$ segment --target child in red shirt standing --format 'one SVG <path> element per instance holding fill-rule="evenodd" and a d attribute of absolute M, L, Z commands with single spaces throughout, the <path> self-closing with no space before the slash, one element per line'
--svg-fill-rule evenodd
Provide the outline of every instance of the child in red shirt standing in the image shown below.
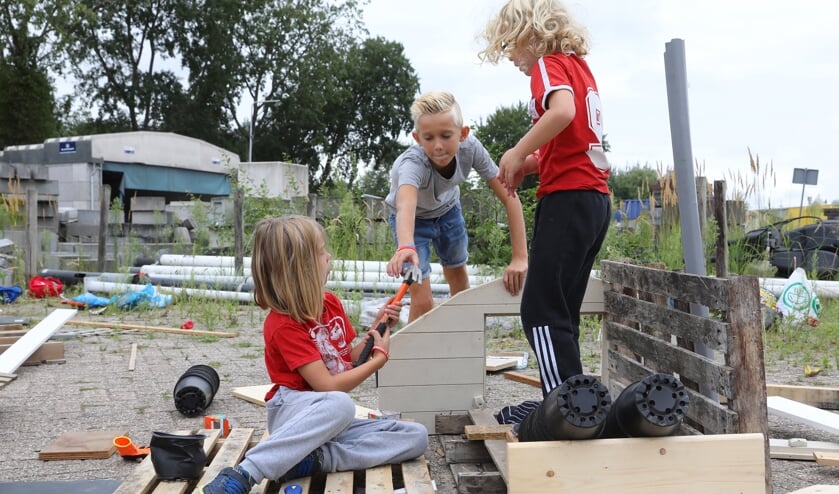
<path fill-rule="evenodd" d="M 244 494 L 263 479 L 286 480 L 319 472 L 349 471 L 405 461 L 422 455 L 428 447 L 428 432 L 422 424 L 390 420 L 355 419 L 355 403 L 347 393 L 384 366 L 389 357 L 390 330 L 382 336 L 374 329 L 353 348 L 352 342 L 356 334 L 338 297 L 323 290 L 330 268 L 331 256 L 326 249 L 325 231 L 313 219 L 300 216 L 264 219 L 255 229 L 252 263 L 255 302 L 262 308 L 270 311 L 264 321 L 265 364 L 273 386 L 266 396 L 267 426 L 270 436 L 251 448 L 238 466 L 224 468 L 213 481 L 201 488 L 204 494 Z M 376 321 L 387 315 L 391 325 L 399 319 L 400 303 L 382 307 Z M 354 367 L 368 338 L 373 338 L 374 345 L 369 360 Z"/>
<path fill-rule="evenodd" d="M 525 333 L 539 363 L 544 396 L 569 377 L 582 373 L 579 345 L 580 310 L 593 264 L 608 230 L 611 214 L 610 194 L 607 183 L 610 167 L 603 149 L 603 121 L 597 85 L 584 57 L 588 52 L 588 36 L 584 28 L 575 22 L 561 0 L 509 0 L 486 26 L 484 36 L 488 45 L 478 56 L 494 64 L 506 57 L 530 79 L 531 97 L 529 109 L 534 124 L 524 137 L 501 157 L 499 177 L 509 194 L 514 194 L 526 174 L 538 173 L 537 206 L 529 256 L 529 267 L 522 294 L 521 317 Z"/>

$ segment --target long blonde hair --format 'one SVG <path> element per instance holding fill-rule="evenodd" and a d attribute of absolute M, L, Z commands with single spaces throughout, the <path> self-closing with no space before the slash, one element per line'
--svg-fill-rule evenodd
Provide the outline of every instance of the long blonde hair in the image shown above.
<path fill-rule="evenodd" d="M 304 216 L 289 215 L 277 218 L 268 218 L 259 222 L 254 232 L 251 268 L 254 286 L 254 299 L 259 308 L 272 310 L 289 315 L 293 319 L 302 323 L 319 320 L 324 310 L 323 305 L 324 292 L 323 278 L 324 274 L 320 272 L 319 255 L 320 247 L 327 240 L 322 226 L 312 219 Z"/>
<path fill-rule="evenodd" d="M 565 53 L 572 52 L 581 57 L 589 53 L 589 42 L 587 30 L 573 19 L 564 3 L 560 0 L 509 0 L 500 10 L 497 16 L 487 23 L 483 36 L 488 45 L 478 55 L 481 60 L 497 63 L 504 58 L 508 58 L 514 49 L 519 48 L 528 50 L 538 57 L 553 53 Z"/>

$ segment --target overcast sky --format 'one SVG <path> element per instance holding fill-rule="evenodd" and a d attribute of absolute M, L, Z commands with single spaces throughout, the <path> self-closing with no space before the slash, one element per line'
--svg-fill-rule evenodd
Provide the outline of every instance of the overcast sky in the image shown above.
<path fill-rule="evenodd" d="M 752 207 L 798 207 L 803 187 L 792 183 L 794 168 L 819 169 L 818 185 L 804 187 L 804 205 L 809 199 L 839 200 L 839 175 L 833 143 L 839 131 L 839 34 L 832 2 L 817 0 L 784 1 L 768 0 L 699 0 L 690 2 L 669 0 L 569 0 L 572 11 L 591 33 L 592 49 L 587 59 L 597 80 L 604 112 L 604 126 L 611 149 L 609 158 L 614 168 L 627 168 L 636 164 L 673 169 L 673 161 L 664 60 L 665 44 L 674 39 L 684 40 L 687 73 L 692 155 L 709 181 L 726 180 L 728 191 L 745 190 L 745 184 L 757 183 L 761 192 L 751 194 Z M 369 32 L 401 43 L 421 82 L 421 91 L 443 89 L 452 91 L 462 106 L 467 124 L 484 120 L 499 107 L 507 107 L 529 99 L 528 79 L 509 62 L 482 65 L 476 55 L 482 46 L 479 37 L 486 22 L 504 2 L 499 0 L 371 0 L 364 13 Z M 749 168 L 749 148 L 766 172 L 756 177 Z"/>

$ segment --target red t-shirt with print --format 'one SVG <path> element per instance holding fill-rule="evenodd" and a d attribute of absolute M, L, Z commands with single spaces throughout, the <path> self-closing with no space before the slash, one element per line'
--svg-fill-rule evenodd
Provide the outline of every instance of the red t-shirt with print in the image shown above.
<path fill-rule="evenodd" d="M 323 360 L 329 372 L 333 375 L 353 368 L 351 353 L 351 344 L 356 335 L 340 301 L 336 295 L 330 292 L 324 292 L 324 314 L 318 323 L 301 324 L 287 315 L 270 311 L 264 322 L 265 361 L 268 374 L 274 386 L 266 395 L 266 401 L 270 400 L 279 385 L 301 391 L 312 391 L 311 387 L 296 369 L 319 359 Z"/>
<path fill-rule="evenodd" d="M 602 147 L 603 126 L 600 100 L 595 80 L 585 60 L 573 54 L 550 54 L 538 59 L 531 73 L 531 86 L 532 98 L 528 108 L 534 123 L 544 114 L 550 94 L 558 90 L 567 90 L 573 93 L 576 112 L 573 121 L 560 133 L 540 148 L 538 197 L 561 190 L 595 190 L 608 195 L 609 164 Z"/>

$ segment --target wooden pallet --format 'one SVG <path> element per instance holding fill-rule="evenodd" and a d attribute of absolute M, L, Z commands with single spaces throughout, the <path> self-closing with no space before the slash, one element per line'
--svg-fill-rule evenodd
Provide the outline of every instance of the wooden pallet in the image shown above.
<path fill-rule="evenodd" d="M 424 456 L 414 460 L 397 465 L 384 465 L 363 471 L 322 474 L 298 479 L 282 484 L 266 480 L 253 488 L 250 494 L 265 494 L 282 493 L 287 486 L 298 483 L 302 488 L 302 494 L 322 494 L 327 493 L 342 494 L 352 494 L 357 489 L 363 488 L 366 494 L 392 494 L 395 489 L 404 488 L 407 494 L 433 494 L 434 490 L 427 462 Z M 207 435 L 204 446 L 209 462 L 200 479 L 196 481 L 161 481 L 157 479 L 150 457 L 146 457 L 137 467 L 129 478 L 118 487 L 114 494 L 161 494 L 198 492 L 196 488 L 210 481 L 226 466 L 233 466 L 238 463 L 253 444 L 252 439 L 255 429 L 241 428 L 234 428 L 226 438 L 220 439 L 220 430 L 202 430 L 198 432 Z M 193 431 L 180 431 L 179 434 L 189 434 Z"/>

